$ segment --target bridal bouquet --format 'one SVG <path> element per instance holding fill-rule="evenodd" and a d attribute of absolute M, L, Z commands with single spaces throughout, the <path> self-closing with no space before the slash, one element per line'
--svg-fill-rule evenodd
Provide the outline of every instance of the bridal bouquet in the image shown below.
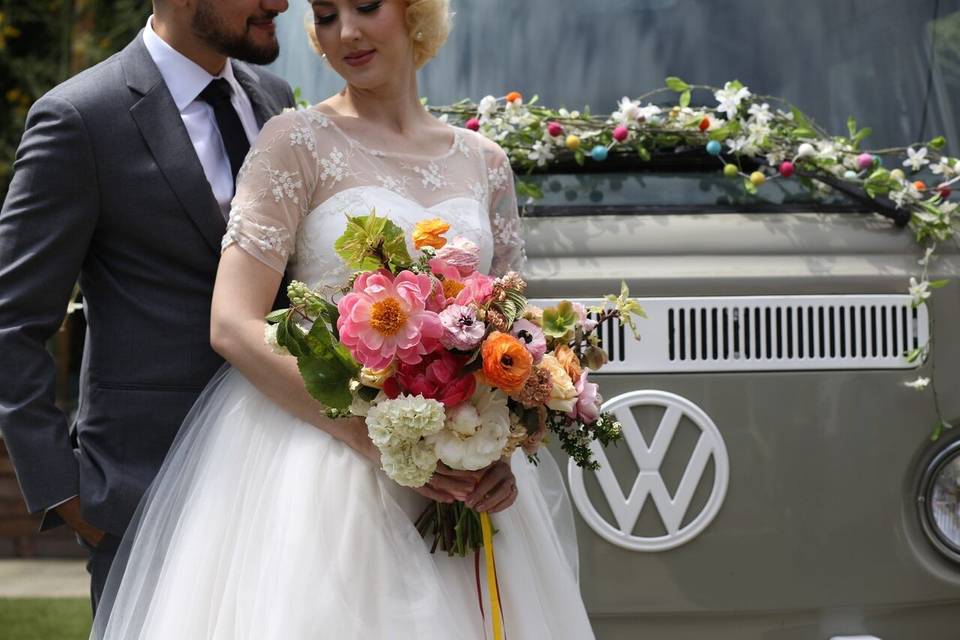
<path fill-rule="evenodd" d="M 288 290 L 291 307 L 268 315 L 267 341 L 278 350 L 296 357 L 308 391 L 326 406 L 330 417 L 363 416 L 371 439 L 380 451 L 383 470 L 399 484 L 416 488 L 427 483 L 440 462 L 459 470 L 481 470 L 520 447 L 535 463 L 537 450 L 548 431 L 557 437 L 563 449 L 582 467 L 597 468 L 589 450 L 592 439 L 605 445 L 621 438 L 620 426 L 613 417 L 600 411 L 601 397 L 588 375 L 607 361 L 594 329 L 609 318 L 618 318 L 637 335 L 633 318 L 644 313 L 625 288 L 593 310 L 567 300 L 545 310 L 527 304 L 524 280 L 514 271 L 496 279 L 479 272 L 479 247 L 466 238 L 445 239 L 450 226 L 439 218 L 418 222 L 411 238 L 418 253 L 411 258 L 402 229 L 373 210 L 369 215 L 348 218 L 347 230 L 334 244 L 339 257 L 355 272 L 343 290 L 327 295 L 294 281 Z M 485 544 L 482 517 L 460 502 L 430 505 L 416 523 L 423 536 L 434 536 L 433 547 L 464 556 Z"/>

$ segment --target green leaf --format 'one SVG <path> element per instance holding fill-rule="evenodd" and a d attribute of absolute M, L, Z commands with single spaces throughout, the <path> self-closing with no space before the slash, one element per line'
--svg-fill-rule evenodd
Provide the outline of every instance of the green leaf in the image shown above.
<path fill-rule="evenodd" d="M 950 283 L 950 279 L 940 279 L 929 282 L 928 287 L 931 289 L 937 289 L 942 288 L 946 286 Z"/>
<path fill-rule="evenodd" d="M 265 319 L 267 323 L 271 324 L 275 324 L 280 322 L 285 319 L 289 312 L 289 309 L 279 309 L 273 311 L 267 315 Z"/>
<path fill-rule="evenodd" d="M 908 363 L 912 364 L 918 361 L 921 355 L 922 351 L 920 348 L 915 348 L 904 354 L 906 359 Z"/>
<path fill-rule="evenodd" d="M 852 141 L 853 145 L 858 148 L 863 141 L 872 134 L 872 129 L 868 128 L 862 129 L 853 136 Z"/>
<path fill-rule="evenodd" d="M 666 79 L 666 86 L 672 90 L 680 93 L 689 91 L 691 88 L 687 83 L 678 77 L 672 76 L 667 78 Z"/>
<path fill-rule="evenodd" d="M 402 268 L 409 266 L 411 262 L 403 232 L 399 227 L 386 217 L 377 216 L 374 208 L 368 216 L 347 216 L 346 231 L 335 241 L 334 249 L 348 267 L 358 270 L 373 270 L 381 267 Z"/>
<path fill-rule="evenodd" d="M 856 135 L 857 131 L 857 123 L 854 117 L 850 116 L 847 121 L 847 126 L 850 138 L 852 138 Z"/>
<path fill-rule="evenodd" d="M 927 145 L 936 150 L 940 150 L 945 146 L 946 142 L 946 138 L 943 136 L 938 136 L 929 142 Z"/>
<path fill-rule="evenodd" d="M 334 341 L 330 332 L 324 322 L 317 321 L 303 340 L 308 349 L 298 359 L 298 365 L 307 390 L 312 396 L 328 407 L 344 410 L 348 408 L 352 401 L 352 395 L 349 389 L 350 380 L 359 373 L 360 367 L 344 346 Z"/>
<path fill-rule="evenodd" d="M 337 328 L 337 322 L 339 318 L 339 311 L 337 306 L 325 299 L 321 299 L 321 304 L 323 317 L 329 325 L 334 338 L 339 342 L 339 334 Z"/>
<path fill-rule="evenodd" d="M 691 92 L 688 90 L 683 92 L 680 96 L 679 101 L 679 105 L 684 108 L 689 106 L 691 99 Z"/>
<path fill-rule="evenodd" d="M 557 338 L 561 338 L 574 328 L 579 318 L 570 301 L 564 300 L 555 307 L 548 308 L 543 311 L 543 324 L 542 329 L 547 336 Z"/>
<path fill-rule="evenodd" d="M 543 198 L 544 196 L 543 192 L 539 186 L 529 181 L 521 180 L 516 181 L 516 190 L 518 195 L 539 200 Z"/>

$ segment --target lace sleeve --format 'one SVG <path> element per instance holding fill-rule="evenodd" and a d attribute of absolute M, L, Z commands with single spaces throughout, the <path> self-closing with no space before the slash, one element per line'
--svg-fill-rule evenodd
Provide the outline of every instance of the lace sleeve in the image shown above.
<path fill-rule="evenodd" d="M 278 272 L 283 273 L 294 250 L 296 233 L 301 221 L 309 211 L 312 192 L 316 181 L 316 145 L 313 132 L 304 116 L 297 112 L 289 111 L 274 117 L 263 128 L 246 159 L 237 179 L 237 190 L 232 202 L 227 230 L 222 242 L 222 251 L 233 244 Z"/>
<path fill-rule="evenodd" d="M 501 275 L 509 271 L 522 272 L 526 259 L 525 251 L 515 189 L 513 171 L 506 153 L 497 145 L 491 143 L 485 147 L 485 153 L 489 194 L 489 213 L 494 243 L 494 247 L 491 271 L 492 275 Z"/>

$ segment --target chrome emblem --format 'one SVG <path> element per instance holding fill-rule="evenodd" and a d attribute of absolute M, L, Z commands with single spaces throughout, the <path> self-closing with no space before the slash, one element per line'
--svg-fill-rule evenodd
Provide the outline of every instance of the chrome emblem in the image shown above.
<path fill-rule="evenodd" d="M 639 471 L 628 496 L 624 496 L 601 445 L 593 441 L 590 448 L 601 469 L 594 473 L 616 521 L 611 523 L 601 516 L 589 498 L 584 483 L 584 471 L 570 459 L 568 466 L 568 478 L 574 503 L 587 524 L 599 535 L 615 545 L 635 551 L 650 552 L 669 550 L 692 540 L 710 524 L 719 511 L 724 500 L 729 479 L 729 463 L 726 448 L 719 430 L 706 413 L 691 401 L 672 393 L 654 390 L 638 390 L 618 396 L 604 403 L 603 410 L 613 413 L 622 424 L 624 440 L 635 460 Z M 671 496 L 660 473 L 660 468 L 683 417 L 700 429 L 700 436 L 683 473 L 675 494 Z M 650 445 L 646 442 L 630 408 L 650 405 L 663 407 L 665 411 Z M 692 499 L 712 457 L 714 461 L 714 474 L 712 491 L 702 511 L 682 526 Z M 642 510 L 651 502 L 657 510 L 666 530 L 665 536 L 641 537 L 632 534 Z"/>

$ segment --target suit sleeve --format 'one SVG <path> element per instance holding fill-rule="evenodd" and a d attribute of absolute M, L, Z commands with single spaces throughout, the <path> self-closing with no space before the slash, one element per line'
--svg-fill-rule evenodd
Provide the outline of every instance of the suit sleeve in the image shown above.
<path fill-rule="evenodd" d="M 99 190 L 90 140 L 81 116 L 70 102 L 48 95 L 37 102 L 28 115 L 26 129 L 17 153 L 12 182 L 0 213 L 0 430 L 6 443 L 29 511 L 34 514 L 78 494 L 78 467 L 68 433 L 67 416 L 55 405 L 55 364 L 45 345 L 61 326 L 69 299 L 89 247 L 99 211 Z"/>

